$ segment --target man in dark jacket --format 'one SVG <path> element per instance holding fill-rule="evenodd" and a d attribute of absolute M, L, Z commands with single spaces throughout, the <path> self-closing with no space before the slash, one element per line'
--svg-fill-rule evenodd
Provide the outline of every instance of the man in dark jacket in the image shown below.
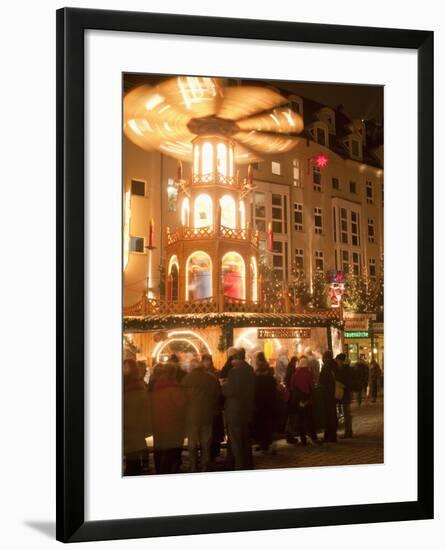
<path fill-rule="evenodd" d="M 234 357 L 233 365 L 229 372 L 227 380 L 222 387 L 222 392 L 225 398 L 225 415 L 227 424 L 230 450 L 233 453 L 234 463 L 235 470 L 252 469 L 252 460 L 251 437 L 250 432 L 254 409 L 255 383 L 255 375 L 253 369 L 245 360 L 245 350 L 241 348 Z"/>
<path fill-rule="evenodd" d="M 320 373 L 319 384 L 323 391 L 323 401 L 325 420 L 325 424 L 324 441 L 329 442 L 337 442 L 337 417 L 335 393 L 336 381 L 335 375 L 336 365 L 335 360 L 334 362 L 332 351 L 328 350 L 324 352 L 322 358 L 323 364 Z"/>
<path fill-rule="evenodd" d="M 212 440 L 212 433 L 213 419 L 218 407 L 218 402 L 220 395 L 220 387 L 216 377 L 212 374 L 206 371 L 204 364 L 196 360 L 192 360 L 190 366 L 190 372 L 182 379 L 182 387 L 184 388 L 186 397 L 186 434 L 188 438 L 188 443 L 190 462 L 190 467 L 192 472 L 198 471 L 198 454 L 199 448 L 201 453 L 201 467 L 202 471 L 207 471 L 210 463 L 210 452 Z"/>
<path fill-rule="evenodd" d="M 336 356 L 337 369 L 336 370 L 336 379 L 343 384 L 343 397 L 340 401 L 342 405 L 344 417 L 344 433 L 343 438 L 351 438 L 353 434 L 352 429 L 351 398 L 351 393 L 353 382 L 353 371 L 348 362 L 345 354 L 341 353 Z"/>

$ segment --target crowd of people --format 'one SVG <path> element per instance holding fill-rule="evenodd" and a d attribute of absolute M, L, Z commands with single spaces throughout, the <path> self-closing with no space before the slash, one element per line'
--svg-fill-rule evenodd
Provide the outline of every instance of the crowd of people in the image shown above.
<path fill-rule="evenodd" d="M 275 369 L 270 366 L 263 352 L 258 352 L 250 365 L 243 348 L 229 348 L 223 369 L 217 371 L 209 354 L 193 357 L 185 370 L 177 355 L 172 354 L 166 362 L 158 363 L 149 371 L 132 359 L 125 359 L 123 367 L 123 426 L 124 475 L 138 475 L 147 471 L 149 458 L 145 439 L 152 435 L 155 473 L 160 474 L 178 473 L 182 466 L 184 441 L 187 440 L 188 466 L 190 472 L 208 471 L 226 443 L 226 469 L 241 470 L 254 468 L 252 446 L 265 453 L 274 452 L 273 439 L 285 437 L 288 444 L 306 446 L 309 440 L 315 445 L 337 442 L 339 419 L 343 421 L 343 438 L 353 438 L 353 421 L 351 411 L 351 402 L 354 395 L 359 407 L 368 394 L 372 403 L 376 401 L 383 373 L 375 360 L 369 365 L 362 357 L 352 368 L 345 354 L 341 353 L 334 358 L 332 351 L 324 351 L 321 361 L 309 350 L 300 357 L 283 354 L 277 359 Z"/>

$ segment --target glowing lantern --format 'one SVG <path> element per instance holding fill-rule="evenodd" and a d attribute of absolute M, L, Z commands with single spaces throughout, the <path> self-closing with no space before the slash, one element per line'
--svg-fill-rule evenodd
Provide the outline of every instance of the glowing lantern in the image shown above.
<path fill-rule="evenodd" d="M 267 240 L 267 246 L 269 251 L 272 252 L 273 248 L 273 234 L 272 223 L 270 222 L 268 223 Z"/>

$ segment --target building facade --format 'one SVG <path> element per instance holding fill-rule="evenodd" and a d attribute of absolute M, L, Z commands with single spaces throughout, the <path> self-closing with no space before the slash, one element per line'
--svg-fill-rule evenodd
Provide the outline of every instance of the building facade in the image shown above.
<path fill-rule="evenodd" d="M 225 299 L 261 302 L 260 262 L 267 263 L 283 286 L 292 279 L 297 271 L 304 273 L 311 287 L 316 272 L 338 271 L 358 275 L 366 273 L 371 281 L 378 279 L 383 269 L 383 152 L 382 131 L 373 124 L 349 119 L 344 112 L 279 90 L 286 98 L 289 108 L 304 120 L 304 129 L 291 151 L 261 156 L 264 160 L 248 165 L 235 165 L 230 150 L 230 141 L 214 136 L 211 167 L 203 167 L 206 158 L 201 147 L 192 161 L 179 164 L 171 155 L 156 151 L 145 151 L 124 135 L 124 308 L 128 316 L 134 315 L 141 298 L 175 303 L 190 300 Z M 223 165 L 230 182 L 203 181 L 202 176 L 211 169 L 217 175 Z M 218 311 L 228 310 L 223 304 Z"/>

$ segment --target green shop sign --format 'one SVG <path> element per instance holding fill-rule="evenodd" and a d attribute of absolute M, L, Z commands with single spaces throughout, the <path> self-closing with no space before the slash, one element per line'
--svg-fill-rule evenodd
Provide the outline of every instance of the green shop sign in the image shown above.
<path fill-rule="evenodd" d="M 347 338 L 368 338 L 369 336 L 369 332 L 367 331 L 346 331 L 348 332 L 344 332 L 344 337 Z"/>

